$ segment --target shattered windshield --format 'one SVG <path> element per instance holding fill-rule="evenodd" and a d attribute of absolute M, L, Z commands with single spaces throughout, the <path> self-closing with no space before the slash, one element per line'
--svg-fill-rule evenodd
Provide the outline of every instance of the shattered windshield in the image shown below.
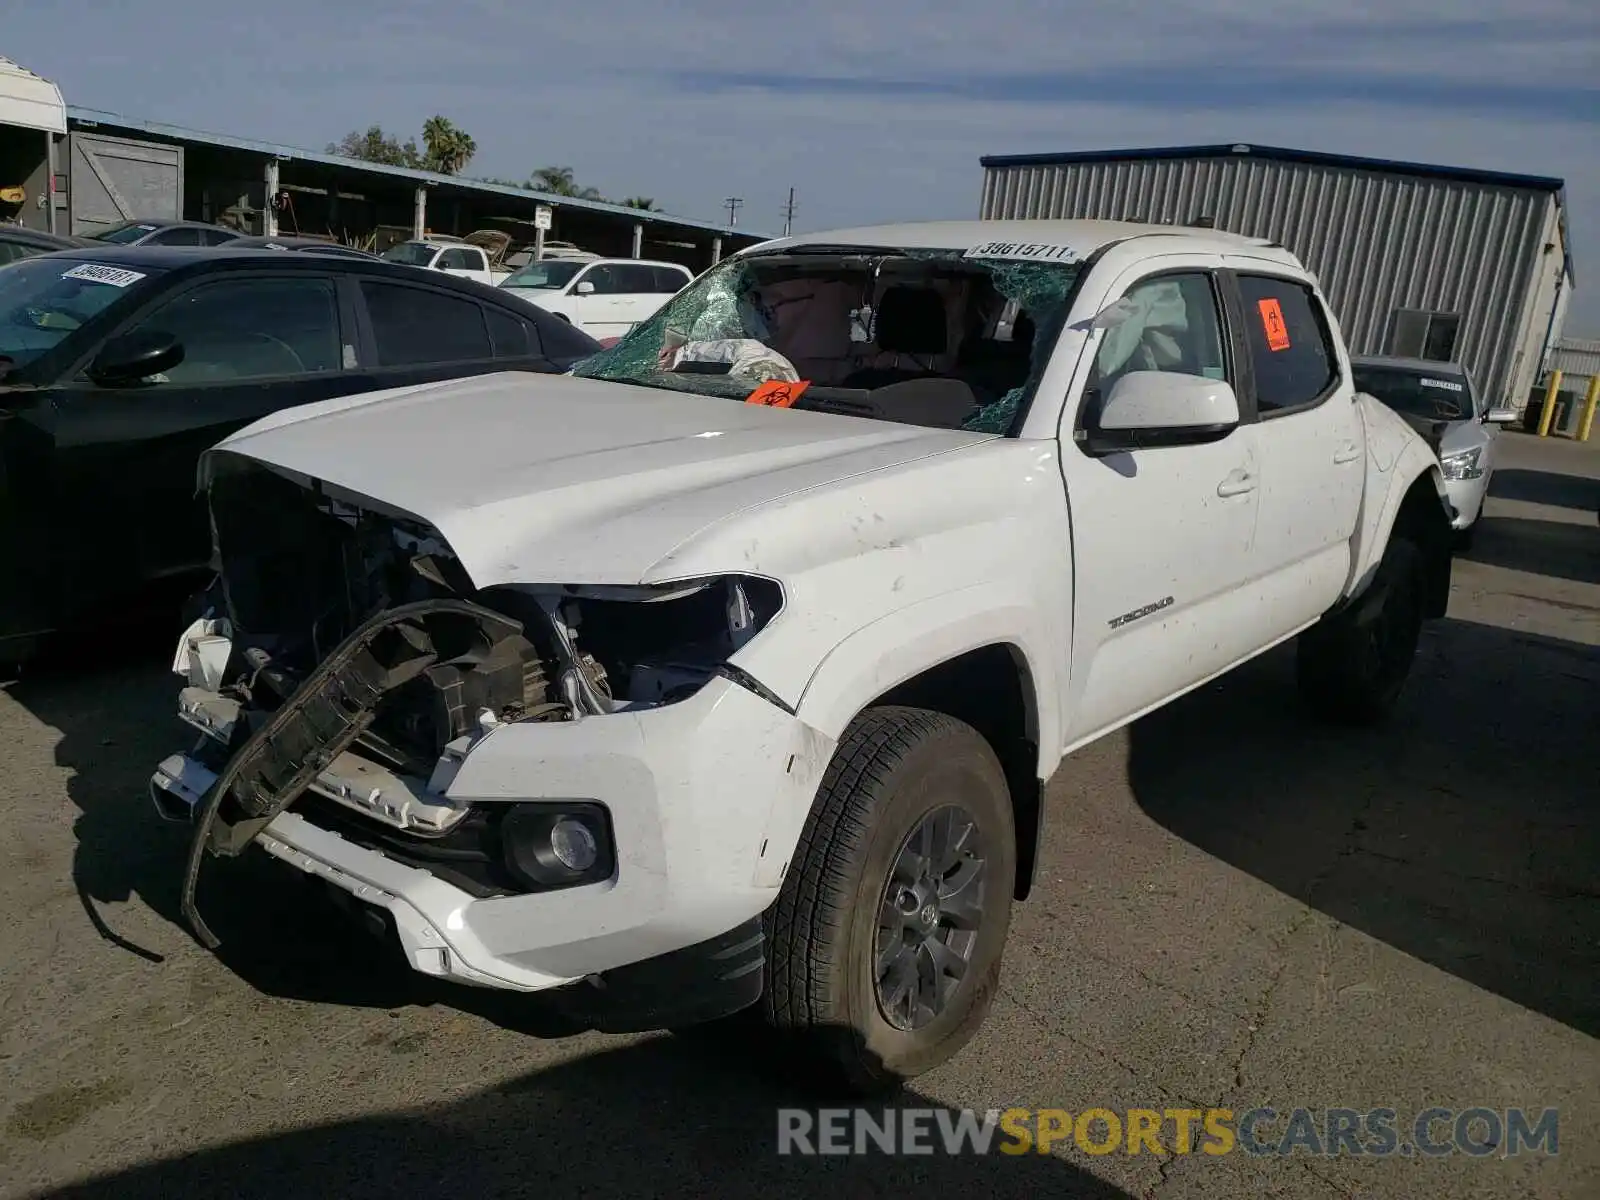
<path fill-rule="evenodd" d="M 545 289 L 558 289 L 565 286 L 585 264 L 581 262 L 543 260 L 517 270 L 503 281 L 502 286 L 512 288 Z"/>
<path fill-rule="evenodd" d="M 54 256 L 12 263 L 0 272 L 0 368 L 22 366 L 48 351 L 111 304 L 160 273 L 142 264 L 137 270 Z"/>
<path fill-rule="evenodd" d="M 387 261 L 404 265 L 427 267 L 437 252 L 436 247 L 422 242 L 404 242 L 394 246 L 383 253 L 382 258 Z"/>
<path fill-rule="evenodd" d="M 690 392 L 728 400 L 825 411 L 934 427 L 1010 435 L 1037 386 L 1071 302 L 1082 264 L 1067 247 L 988 244 L 968 250 L 807 247 L 731 258 L 680 292 L 650 319 L 573 370 L 580 376 Z"/>

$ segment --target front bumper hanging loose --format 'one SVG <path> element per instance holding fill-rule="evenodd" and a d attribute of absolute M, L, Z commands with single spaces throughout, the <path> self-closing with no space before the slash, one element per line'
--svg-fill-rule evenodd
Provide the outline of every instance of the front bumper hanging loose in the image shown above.
<path fill-rule="evenodd" d="M 422 673 L 439 658 L 428 626 L 436 621 L 468 619 L 496 640 L 522 632 L 517 622 L 478 604 L 459 599 L 441 598 L 411 603 L 381 612 L 362 623 L 306 677 L 295 693 L 240 745 L 204 794 L 199 806 L 183 883 L 181 912 L 201 944 L 214 951 L 221 943 L 199 915 L 195 899 L 204 854 L 237 856 L 369 727 L 382 696 Z"/>

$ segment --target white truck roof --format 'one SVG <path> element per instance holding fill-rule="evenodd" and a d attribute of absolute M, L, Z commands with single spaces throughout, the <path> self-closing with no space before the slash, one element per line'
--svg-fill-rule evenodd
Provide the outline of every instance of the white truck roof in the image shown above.
<path fill-rule="evenodd" d="M 970 220 L 910 223 L 832 230 L 769 240 L 740 253 L 765 252 L 811 245 L 853 245 L 895 249 L 930 248 L 967 250 L 987 243 L 1011 243 L 1019 246 L 1068 247 L 1081 259 L 1116 242 L 1144 236 L 1180 237 L 1194 242 L 1196 248 L 1225 254 L 1247 248 L 1301 266 L 1293 254 L 1269 239 L 1249 237 L 1216 229 L 1173 225 L 1089 220 Z"/>

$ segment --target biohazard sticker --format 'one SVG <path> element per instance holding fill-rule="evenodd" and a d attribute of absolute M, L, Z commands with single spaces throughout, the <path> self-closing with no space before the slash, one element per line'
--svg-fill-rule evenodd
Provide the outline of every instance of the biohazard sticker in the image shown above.
<path fill-rule="evenodd" d="M 1274 298 L 1266 298 L 1258 301 L 1258 308 L 1266 340 L 1269 350 L 1276 352 L 1290 348 L 1291 342 L 1279 301 Z"/>
<path fill-rule="evenodd" d="M 745 403 L 771 407 L 791 407 L 809 386 L 809 381 L 794 381 L 770 380 L 760 386 L 747 397 Z"/>

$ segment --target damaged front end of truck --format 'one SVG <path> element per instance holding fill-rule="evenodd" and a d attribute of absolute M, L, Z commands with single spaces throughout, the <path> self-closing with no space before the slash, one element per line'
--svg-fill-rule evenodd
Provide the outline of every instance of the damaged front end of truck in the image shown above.
<path fill-rule="evenodd" d="M 239 855 L 291 806 L 345 840 L 426 872 L 477 899 L 525 896 L 609 880 L 618 869 L 617 841 L 605 805 L 583 800 L 477 804 L 450 795 L 451 782 L 475 747 L 510 726 L 583 721 L 677 704 L 719 677 L 791 715 L 781 701 L 727 660 L 779 612 L 783 593 L 771 579 L 726 575 L 654 587 L 538 584 L 477 588 L 435 529 L 311 480 L 297 480 L 245 457 L 223 453 L 208 481 L 216 577 L 178 651 L 173 669 L 185 678 L 179 714 L 199 735 L 194 750 L 165 759 L 151 781 L 152 798 L 161 816 L 195 825 L 182 896 L 184 916 L 203 945 L 219 945 L 195 908 L 196 883 L 205 857 Z"/>

